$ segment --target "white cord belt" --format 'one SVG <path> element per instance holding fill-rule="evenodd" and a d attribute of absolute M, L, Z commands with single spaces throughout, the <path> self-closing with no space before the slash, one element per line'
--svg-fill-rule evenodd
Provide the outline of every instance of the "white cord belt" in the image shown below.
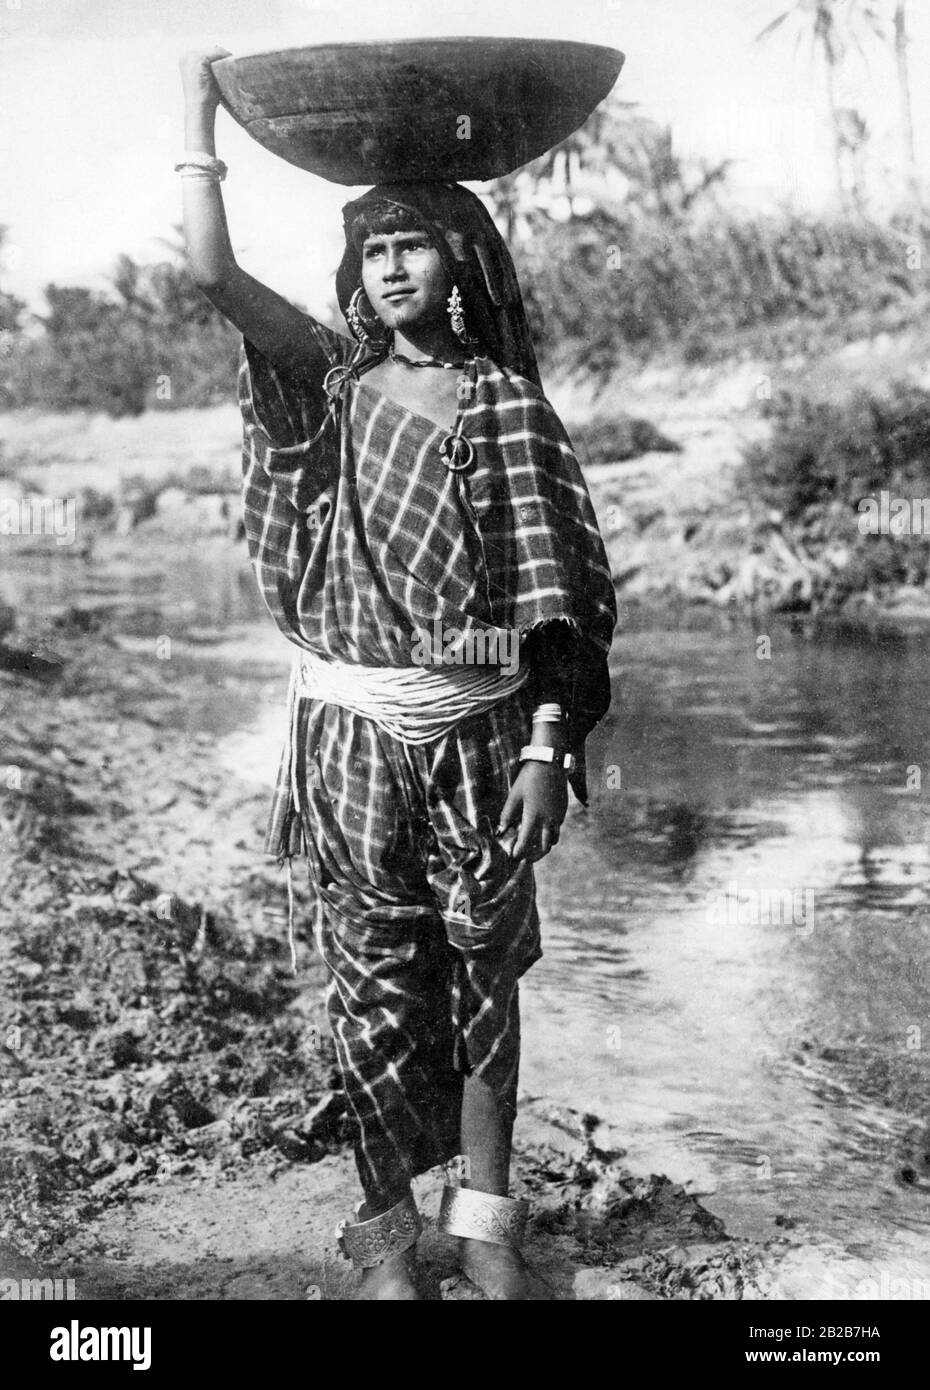
<path fill-rule="evenodd" d="M 370 720 L 405 744 L 420 745 L 445 737 L 460 720 L 487 709 L 518 690 L 528 678 L 526 666 L 511 670 L 495 665 L 372 667 L 323 658 L 306 650 L 295 657 L 292 678 L 295 696 L 314 698 L 343 707 Z"/>

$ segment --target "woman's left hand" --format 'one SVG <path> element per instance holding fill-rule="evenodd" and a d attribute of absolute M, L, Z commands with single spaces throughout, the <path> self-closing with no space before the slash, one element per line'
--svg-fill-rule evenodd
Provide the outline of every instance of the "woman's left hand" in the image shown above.
<path fill-rule="evenodd" d="M 522 765 L 508 796 L 501 814 L 497 835 L 503 841 L 513 840 L 509 847 L 504 845 L 513 860 L 534 862 L 544 857 L 559 840 L 560 828 L 567 811 L 568 794 L 566 773 L 558 764 L 529 761 Z"/>

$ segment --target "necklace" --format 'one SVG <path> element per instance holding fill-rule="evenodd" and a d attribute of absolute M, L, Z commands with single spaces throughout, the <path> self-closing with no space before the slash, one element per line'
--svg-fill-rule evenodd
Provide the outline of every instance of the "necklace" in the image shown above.
<path fill-rule="evenodd" d="M 411 359 L 396 352 L 392 346 L 389 350 L 389 356 L 393 362 L 415 368 L 432 367 L 450 370 L 463 368 L 471 359 L 464 359 L 460 361 L 447 361 L 432 357 L 427 357 L 419 359 Z"/>

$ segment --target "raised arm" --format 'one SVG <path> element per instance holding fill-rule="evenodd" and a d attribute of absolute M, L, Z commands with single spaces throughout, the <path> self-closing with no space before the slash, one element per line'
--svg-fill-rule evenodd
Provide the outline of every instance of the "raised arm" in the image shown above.
<path fill-rule="evenodd" d="M 287 370 L 297 369 L 320 352 L 307 316 L 278 294 L 243 270 L 237 263 L 231 245 L 220 183 L 196 178 L 183 178 L 183 221 L 191 271 L 195 282 L 220 312 L 242 332 L 277 367 Z M 210 63 L 230 54 L 223 49 L 189 51 L 180 61 L 185 100 L 185 150 L 215 156 L 215 115 L 221 96 Z"/>

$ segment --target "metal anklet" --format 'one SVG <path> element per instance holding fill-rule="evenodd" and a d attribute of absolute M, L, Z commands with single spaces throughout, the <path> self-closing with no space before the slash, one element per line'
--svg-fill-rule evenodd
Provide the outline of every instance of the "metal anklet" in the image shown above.
<path fill-rule="evenodd" d="M 337 1245 L 343 1255 L 352 1261 L 355 1266 L 364 1268 L 376 1266 L 392 1255 L 403 1252 L 415 1244 L 422 1230 L 422 1223 L 412 1196 L 408 1194 L 390 1209 L 378 1216 L 353 1224 L 343 1219 L 336 1228 Z M 365 1204 L 361 1202 L 356 1209 L 356 1218 Z"/>
<path fill-rule="evenodd" d="M 443 1191 L 437 1225 L 439 1229 L 449 1234 L 507 1246 L 518 1250 L 523 1242 L 530 1204 L 524 1199 L 514 1199 L 460 1187 L 446 1186 Z"/>

